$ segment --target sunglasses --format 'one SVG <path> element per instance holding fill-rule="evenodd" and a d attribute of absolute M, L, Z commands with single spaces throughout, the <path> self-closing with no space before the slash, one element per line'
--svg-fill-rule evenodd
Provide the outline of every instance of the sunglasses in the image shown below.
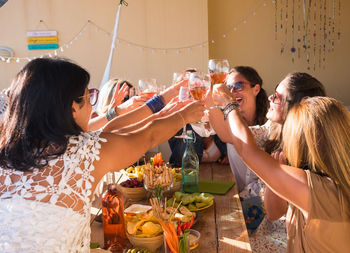
<path fill-rule="evenodd" d="M 280 95 L 280 94 L 275 91 L 276 92 L 272 95 L 271 100 L 274 104 L 280 104 L 282 100 L 281 96 Z"/>
<path fill-rule="evenodd" d="M 239 92 L 244 90 L 245 84 L 249 84 L 252 88 L 253 86 L 254 88 L 255 84 L 247 83 L 243 81 L 237 81 L 239 82 L 235 82 L 231 84 L 227 84 L 227 87 L 230 91 Z"/>

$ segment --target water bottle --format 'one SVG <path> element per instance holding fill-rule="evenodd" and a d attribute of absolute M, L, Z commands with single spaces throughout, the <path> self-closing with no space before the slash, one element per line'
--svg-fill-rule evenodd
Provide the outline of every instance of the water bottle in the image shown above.
<path fill-rule="evenodd" d="M 197 154 L 195 151 L 193 143 L 194 141 L 194 134 L 191 129 L 186 131 L 187 138 L 185 138 L 186 143 L 186 147 L 182 160 L 182 174 L 183 178 L 182 182 L 183 186 L 183 191 L 188 193 L 199 192 L 199 159 Z"/>

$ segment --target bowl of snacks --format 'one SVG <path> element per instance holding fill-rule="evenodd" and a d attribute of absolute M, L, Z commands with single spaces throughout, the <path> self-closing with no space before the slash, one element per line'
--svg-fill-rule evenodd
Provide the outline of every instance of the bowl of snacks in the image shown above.
<path fill-rule="evenodd" d="M 145 198 L 147 194 L 147 191 L 145 190 L 143 180 L 139 181 L 138 179 L 134 178 L 133 179 L 129 179 L 117 185 L 118 190 L 122 192 L 123 196 L 127 199 L 135 201 L 137 201 L 141 200 Z"/>
<path fill-rule="evenodd" d="M 144 185 L 147 190 L 153 192 L 154 197 L 161 197 L 163 192 L 168 190 L 172 187 L 173 181 L 173 175 L 170 167 L 166 166 L 165 162 L 162 159 L 162 155 L 163 154 L 159 153 L 152 158 L 151 157 L 151 162 L 146 164 L 144 167 Z"/>
<path fill-rule="evenodd" d="M 163 242 L 163 230 L 161 226 L 153 215 L 153 211 L 149 211 L 151 212 L 134 215 L 125 215 L 125 219 L 127 230 L 126 234 L 128 239 L 133 246 L 137 248 L 143 248 L 153 252 L 157 252 L 160 247 L 162 246 Z"/>

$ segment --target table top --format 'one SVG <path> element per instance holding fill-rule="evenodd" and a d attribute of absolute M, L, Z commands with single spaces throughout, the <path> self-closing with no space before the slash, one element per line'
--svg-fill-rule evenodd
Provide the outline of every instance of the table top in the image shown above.
<path fill-rule="evenodd" d="M 193 229 L 198 230 L 201 234 L 198 248 L 190 251 L 195 253 L 204 252 L 233 253 L 245 253 L 252 252 L 251 249 L 248 234 L 244 220 L 242 209 L 236 185 L 235 185 L 224 195 L 215 195 L 214 205 L 205 210 L 199 211 L 202 215 L 198 222 L 194 225 Z M 234 181 L 234 176 L 232 173 L 229 165 L 222 165 L 215 163 L 210 163 L 206 164 L 200 164 L 200 180 L 211 180 Z M 103 232 L 102 223 L 94 222 L 91 227 L 91 242 L 98 242 L 103 246 Z"/>

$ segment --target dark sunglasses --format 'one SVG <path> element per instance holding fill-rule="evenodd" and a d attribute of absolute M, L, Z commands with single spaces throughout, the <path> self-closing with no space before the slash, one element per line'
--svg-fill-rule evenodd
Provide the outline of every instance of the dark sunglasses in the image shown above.
<path fill-rule="evenodd" d="M 275 92 L 272 96 L 271 101 L 275 104 L 280 104 L 282 100 L 281 95 L 280 97 L 280 93 L 279 95 L 275 90 Z"/>
<path fill-rule="evenodd" d="M 244 90 L 245 84 L 249 84 L 252 88 L 253 86 L 254 88 L 255 84 L 247 83 L 243 81 L 239 81 L 231 84 L 227 84 L 227 88 L 231 91 L 238 92 Z"/>

